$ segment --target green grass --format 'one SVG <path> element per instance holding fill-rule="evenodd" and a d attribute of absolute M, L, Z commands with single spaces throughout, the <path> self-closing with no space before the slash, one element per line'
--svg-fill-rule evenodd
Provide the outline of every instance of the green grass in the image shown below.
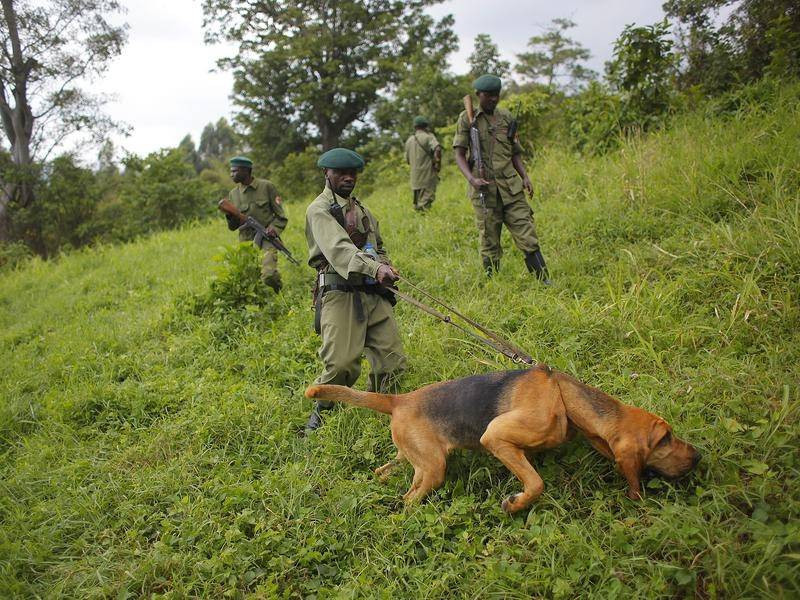
<path fill-rule="evenodd" d="M 301 393 L 319 371 L 310 305 L 311 269 L 280 262 L 286 286 L 281 297 L 231 312 L 193 310 L 193 297 L 207 293 L 217 257 L 234 241 L 221 219 L 119 246 L 80 251 L 51 262 L 34 261 L 0 279 L 0 597 L 382 597 L 415 598 L 646 597 L 791 598 L 800 595 L 799 461 L 800 405 L 800 199 L 800 85 L 782 89 L 768 104 L 723 118 L 692 114 L 678 120 L 670 130 L 631 142 L 607 157 L 583 158 L 551 148 L 531 162 L 537 226 L 556 286 L 545 290 L 530 277 L 506 234 L 502 274 L 487 283 L 482 277 L 472 216 L 459 175 L 449 166 L 430 215 L 414 215 L 402 175 L 392 175 L 365 200 L 377 215 L 391 255 L 404 276 L 513 340 L 539 359 L 669 420 L 679 435 L 701 448 L 705 459 L 692 476 L 675 484 L 652 480 L 641 504 L 626 500 L 624 482 L 611 465 L 579 439 L 534 459 L 547 487 L 541 499 L 521 516 L 507 517 L 499 503 L 519 485 L 493 457 L 458 451 L 450 459 L 446 484 L 421 505 L 404 508 L 399 498 L 410 483 L 410 471 L 402 468 L 384 485 L 370 471 L 394 455 L 386 418 L 350 407 L 333 412 L 316 438 L 296 436 L 311 406 Z M 410 364 L 404 388 L 513 365 L 406 304 L 396 309 Z M 284 240 L 296 255 L 304 255 L 303 215 L 307 197 L 287 206 L 291 221 Z"/>

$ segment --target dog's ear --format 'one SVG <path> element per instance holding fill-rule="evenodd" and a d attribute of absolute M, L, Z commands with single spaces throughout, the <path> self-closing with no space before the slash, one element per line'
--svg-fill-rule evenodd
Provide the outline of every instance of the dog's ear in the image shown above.
<path fill-rule="evenodd" d="M 651 452 L 660 446 L 667 444 L 671 441 L 672 436 L 671 429 L 667 423 L 659 418 L 653 422 L 648 438 L 648 451 Z"/>

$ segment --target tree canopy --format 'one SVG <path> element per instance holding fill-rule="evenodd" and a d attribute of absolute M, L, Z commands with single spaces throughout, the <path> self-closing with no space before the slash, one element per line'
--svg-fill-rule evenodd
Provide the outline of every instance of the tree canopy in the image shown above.
<path fill-rule="evenodd" d="M 585 82 L 594 78 L 595 73 L 580 63 L 590 58 L 590 52 L 579 43 L 565 36 L 564 32 L 576 26 L 575 22 L 565 18 L 555 18 L 541 35 L 531 37 L 528 44 L 532 51 L 516 55 L 519 62 L 514 70 L 530 81 L 542 81 L 551 90 L 562 88 L 575 91 Z"/>
<path fill-rule="evenodd" d="M 483 74 L 491 73 L 501 78 L 508 76 L 510 72 L 510 62 L 501 59 L 499 48 L 493 41 L 490 35 L 482 33 L 476 36 L 473 43 L 473 50 L 468 58 L 468 62 L 470 69 L 469 73 L 472 78 L 476 78 Z"/>
<path fill-rule="evenodd" d="M 356 129 L 379 97 L 379 92 L 400 81 L 405 73 L 407 60 L 421 49 L 431 48 L 436 41 L 437 24 L 422 10 L 442 0 L 300 0 L 203 0 L 207 41 L 227 40 L 238 44 L 238 53 L 219 62 L 220 67 L 232 70 L 234 75 L 234 102 L 243 109 L 241 114 L 251 133 L 270 133 L 273 140 L 283 143 L 283 154 L 301 149 L 310 141 L 320 143 L 324 149 L 338 145 L 346 131 Z"/>
<path fill-rule="evenodd" d="M 118 0 L 66 0 L 44 3 L 27 0 L 0 0 L 0 121 L 9 144 L 15 171 L 12 177 L 4 176 L 3 192 L 0 196 L 0 239 L 5 238 L 8 202 L 15 200 L 26 206 L 33 198 L 33 183 L 35 179 L 35 161 L 43 161 L 73 133 L 92 134 L 96 140 L 102 139 L 113 123 L 99 111 L 105 99 L 79 88 L 81 83 L 104 72 L 110 60 L 119 54 L 126 40 L 126 25 L 112 23 L 108 17 L 122 10 Z"/>

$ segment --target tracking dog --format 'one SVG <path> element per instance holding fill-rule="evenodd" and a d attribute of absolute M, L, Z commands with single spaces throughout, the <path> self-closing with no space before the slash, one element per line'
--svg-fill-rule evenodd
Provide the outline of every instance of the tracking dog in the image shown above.
<path fill-rule="evenodd" d="M 307 398 L 348 403 L 391 415 L 391 436 L 398 450 L 396 458 L 374 471 L 383 480 L 391 470 L 407 459 L 414 468 L 413 484 L 403 497 L 406 502 L 419 500 L 445 481 L 446 455 L 455 448 L 486 449 L 499 459 L 523 484 L 523 492 L 508 496 L 501 505 L 509 514 L 525 509 L 543 493 L 544 482 L 525 456 L 525 450 L 541 450 L 558 446 L 580 431 L 601 454 L 614 461 L 627 482 L 629 499 L 641 499 L 641 475 L 645 468 L 667 478 L 677 478 L 689 472 L 700 459 L 700 453 L 689 444 L 672 435 L 671 427 L 662 418 L 636 407 L 624 404 L 599 390 L 546 366 L 539 365 L 530 369 L 478 375 L 432 384 L 408 393 L 396 395 L 364 392 L 337 385 L 312 385 L 304 392 Z"/>

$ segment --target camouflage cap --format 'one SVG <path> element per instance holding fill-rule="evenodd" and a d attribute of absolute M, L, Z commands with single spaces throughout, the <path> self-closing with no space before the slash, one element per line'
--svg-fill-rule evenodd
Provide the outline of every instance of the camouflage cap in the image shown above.
<path fill-rule="evenodd" d="M 413 121 L 414 128 L 415 127 L 424 127 L 429 125 L 429 121 L 426 117 L 419 115 L 421 116 L 416 116 Z"/>
<path fill-rule="evenodd" d="M 320 156 L 317 162 L 318 167 L 344 170 L 345 169 L 353 169 L 362 170 L 365 164 L 364 159 L 357 153 L 352 150 L 344 148 L 334 148 L 327 151 Z"/>
<path fill-rule="evenodd" d="M 501 79 L 495 75 L 485 74 L 479 77 L 473 82 L 473 86 L 476 91 L 492 93 L 499 93 L 501 89 Z"/>
<path fill-rule="evenodd" d="M 232 158 L 229 162 L 231 167 L 236 167 L 240 166 L 248 168 L 253 168 L 253 162 L 249 158 L 242 156 L 237 156 Z"/>

